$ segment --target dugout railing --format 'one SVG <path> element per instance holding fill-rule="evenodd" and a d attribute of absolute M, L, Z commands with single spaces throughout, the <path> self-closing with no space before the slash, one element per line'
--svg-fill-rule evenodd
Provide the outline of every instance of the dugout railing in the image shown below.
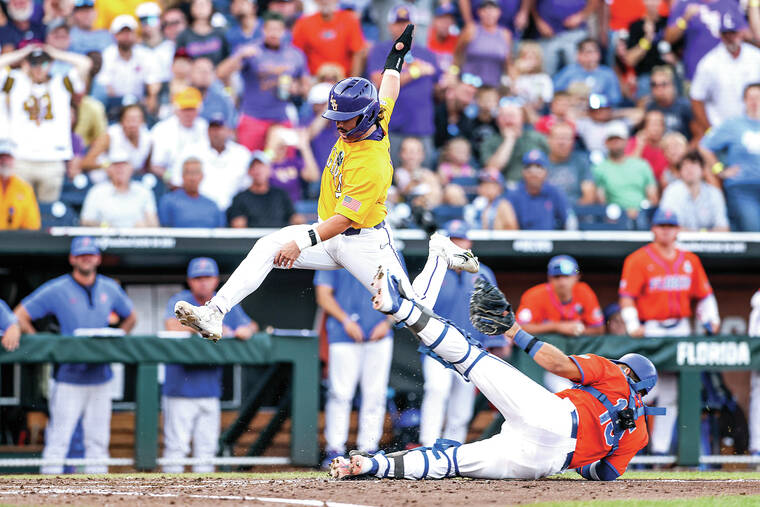
<path fill-rule="evenodd" d="M 261 333 L 246 342 L 235 340 L 223 340 L 215 344 L 197 337 L 182 339 L 130 336 L 119 338 L 86 338 L 45 335 L 24 336 L 18 349 L 12 352 L 0 351 L 0 363 L 87 362 L 110 362 L 133 363 L 137 365 L 135 438 L 134 459 L 112 459 L 109 465 L 131 465 L 140 470 L 151 470 L 164 463 L 158 456 L 158 430 L 159 400 L 157 375 L 158 363 L 207 364 L 241 364 L 252 365 L 290 363 L 292 367 L 290 414 L 292 419 L 290 456 L 286 458 L 232 457 L 215 458 L 214 465 L 283 464 L 314 466 L 319 462 L 317 415 L 319 399 L 319 367 L 317 341 L 313 336 L 272 336 Z M 593 353 L 615 358 L 629 352 L 637 352 L 649 356 L 661 371 L 670 371 L 679 373 L 679 434 L 677 455 L 672 457 L 637 457 L 636 462 L 675 463 L 686 467 L 707 463 L 759 463 L 759 458 L 750 456 L 700 456 L 701 392 L 700 372 L 707 370 L 760 370 L 760 340 L 742 336 L 732 336 L 634 339 L 618 336 L 567 338 L 550 336 L 543 338 L 569 354 Z M 512 355 L 513 364 L 540 383 L 544 371 L 525 354 L 517 350 Z M 40 460 L 0 459 L 0 467 L 39 466 Z"/>
<path fill-rule="evenodd" d="M 217 457 L 209 462 L 218 465 L 258 465 L 262 464 L 312 466 L 318 463 L 317 419 L 319 396 L 319 368 L 317 340 L 312 333 L 299 334 L 295 332 L 291 335 L 257 333 L 249 341 L 225 340 L 214 343 L 196 336 L 179 339 L 140 336 L 84 338 L 53 335 L 26 335 L 22 337 L 19 348 L 10 353 L 0 348 L 0 363 L 51 363 L 74 362 L 97 363 L 129 363 L 137 365 L 136 384 L 135 446 L 133 459 L 110 458 L 105 464 L 113 466 L 133 466 L 139 470 L 154 470 L 157 465 L 174 464 L 158 456 L 159 404 L 158 363 L 176 363 L 190 365 L 262 365 L 289 364 L 291 373 L 289 394 L 291 426 L 289 457 L 265 457 L 257 456 L 235 457 Z M 9 458 L 0 460 L 0 473 L 4 467 L 29 467 L 42 465 L 42 459 Z M 66 464 L 96 464 L 84 459 L 66 460 Z M 197 460 L 190 458 L 181 461 L 185 464 L 194 464 Z"/>

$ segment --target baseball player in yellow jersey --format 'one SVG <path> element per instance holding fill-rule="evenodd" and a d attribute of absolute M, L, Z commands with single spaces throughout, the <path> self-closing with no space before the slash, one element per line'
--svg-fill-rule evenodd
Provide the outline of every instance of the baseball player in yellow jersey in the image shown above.
<path fill-rule="evenodd" d="M 436 233 L 430 238 L 428 262 L 413 283 L 409 282 L 396 253 L 390 227 L 384 222 L 387 212 L 384 202 L 394 174 L 389 152 L 388 125 L 400 87 L 400 73 L 404 58 L 411 45 L 413 25 L 408 25 L 389 53 L 379 91 L 367 79 L 352 77 L 338 82 L 331 90 L 327 110 L 322 116 L 335 121 L 339 135 L 323 172 L 318 208 L 319 222 L 315 224 L 289 226 L 261 238 L 219 291 L 205 306 L 199 307 L 180 301 L 175 305 L 175 314 L 181 323 L 197 330 L 205 337 L 216 340 L 222 336 L 222 318 L 233 307 L 258 288 L 273 267 L 329 270 L 344 267 L 373 294 L 372 280 L 379 266 L 386 268 L 399 279 L 405 294 L 424 306 L 432 307 L 447 267 L 477 272 L 479 268 L 478 260 L 470 251 L 457 247 L 445 236 Z"/>

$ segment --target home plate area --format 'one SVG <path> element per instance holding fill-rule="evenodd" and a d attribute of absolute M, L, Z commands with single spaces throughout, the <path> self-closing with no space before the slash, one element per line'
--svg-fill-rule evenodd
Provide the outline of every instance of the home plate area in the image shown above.
<path fill-rule="evenodd" d="M 760 481 L 743 479 L 719 480 L 679 480 L 673 479 L 623 480 L 607 483 L 590 482 L 566 478 L 559 478 L 536 481 L 451 480 L 418 482 L 386 480 L 337 481 L 312 475 L 308 478 L 274 479 L 258 479 L 237 475 L 233 478 L 226 478 L 220 474 L 206 477 L 133 475 L 43 477 L 35 476 L 0 478 L 0 505 L 204 505 L 243 505 L 367 506 L 426 505 L 498 505 L 572 501 L 646 500 L 732 496 L 760 502 L 760 497 L 751 497 L 760 494 Z"/>

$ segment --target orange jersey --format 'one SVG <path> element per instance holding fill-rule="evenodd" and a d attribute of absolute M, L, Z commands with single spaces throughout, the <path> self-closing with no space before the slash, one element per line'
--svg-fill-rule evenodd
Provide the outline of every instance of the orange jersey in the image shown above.
<path fill-rule="evenodd" d="M 636 419 L 636 427 L 631 430 L 626 430 L 619 439 L 618 446 L 614 453 L 608 456 L 612 448 L 612 426 L 607 410 L 602 403 L 589 393 L 578 389 L 568 389 L 555 394 L 561 398 L 569 399 L 576 407 L 578 415 L 578 429 L 576 447 L 569 468 L 575 468 L 594 463 L 603 458 L 621 475 L 625 472 L 628 464 L 635 454 L 648 444 L 648 434 L 646 424 L 646 418 L 643 413 Z M 608 359 L 591 354 L 569 356 L 578 367 L 581 374 L 580 384 L 594 387 L 607 396 L 610 402 L 618 409 L 626 409 L 630 396 L 630 389 L 625 375 L 617 365 Z M 636 407 L 644 406 L 641 398 L 638 394 L 635 398 Z"/>
<path fill-rule="evenodd" d="M 302 17 L 297 20 L 293 28 L 293 44 L 304 52 L 307 57 L 310 74 L 315 74 L 324 63 L 332 63 L 340 65 L 346 75 L 350 75 L 353 55 L 363 49 L 365 44 L 359 20 L 353 12 L 346 10 L 341 10 L 334 13 L 330 20 L 325 20 L 320 13 Z"/>
<path fill-rule="evenodd" d="M 578 320 L 588 327 L 601 326 L 604 322 L 603 315 L 597 297 L 589 285 L 584 282 L 577 282 L 573 288 L 571 300 L 567 302 L 561 302 L 549 283 L 544 283 L 531 288 L 523 294 L 517 314 L 517 321 L 521 324 L 531 323 L 538 324 L 545 322 L 572 321 Z"/>
<path fill-rule="evenodd" d="M 678 250 L 673 260 L 666 260 L 659 255 L 651 243 L 631 253 L 625 260 L 619 288 L 619 295 L 635 299 L 639 317 L 643 321 L 690 317 L 692 313 L 690 304 L 692 299 L 702 299 L 713 292 L 705 271 L 698 257 L 690 252 Z"/>

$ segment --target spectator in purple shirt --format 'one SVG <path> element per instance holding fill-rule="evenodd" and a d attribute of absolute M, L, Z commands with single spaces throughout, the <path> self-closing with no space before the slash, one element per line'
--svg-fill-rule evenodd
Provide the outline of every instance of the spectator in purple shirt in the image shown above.
<path fill-rule="evenodd" d="M 502 75 L 506 73 L 512 50 L 512 37 L 510 32 L 498 24 L 499 17 L 501 12 L 499 3 L 494 0 L 483 0 L 478 8 L 479 22 L 467 25 L 458 39 L 454 54 L 454 61 L 462 70 L 463 74 L 469 73 L 478 76 L 486 86 L 501 87 Z"/>
<path fill-rule="evenodd" d="M 32 0 L 9 0 L 6 2 L 7 14 L 7 22 L 4 26 L 0 27 L 0 49 L 3 53 L 20 48 L 20 44 L 25 41 L 44 41 L 46 33 L 45 26 L 42 21 L 43 13 L 43 9 L 41 4 L 37 4 Z"/>
<path fill-rule="evenodd" d="M 225 35 L 231 52 L 235 52 L 241 45 L 253 43 L 262 37 L 262 23 L 256 15 L 256 5 L 254 1 L 250 0 L 233 0 L 230 5 L 230 12 L 235 19 L 237 23 L 233 23 L 226 31 Z"/>
<path fill-rule="evenodd" d="M 244 85 L 240 107 L 240 119 L 237 131 L 238 142 L 251 150 L 263 149 L 268 129 L 273 125 L 292 126 L 289 106 L 292 97 L 302 95 L 308 91 L 308 74 L 305 55 L 290 43 L 282 42 L 287 30 L 282 16 L 273 13 L 269 13 L 263 17 L 263 40 L 254 44 L 241 46 L 234 54 L 219 65 L 217 73 L 222 80 L 227 80 L 233 72 L 240 70 Z"/>
<path fill-rule="evenodd" d="M 311 150 L 318 169 L 320 170 L 325 167 L 329 154 L 338 137 L 337 131 L 330 121 L 322 117 L 322 114 L 326 109 L 330 91 L 333 83 L 321 82 L 314 85 L 309 92 L 307 100 L 312 109 L 313 116 L 307 128 L 309 133 Z"/>
<path fill-rule="evenodd" d="M 536 0 L 537 4 L 533 12 L 533 16 L 536 27 L 541 37 L 540 41 L 543 49 L 544 61 L 544 69 L 547 74 L 553 75 L 564 65 L 574 62 L 577 44 L 583 39 L 587 37 L 586 21 L 591 13 L 596 11 L 599 5 L 599 0 Z"/>
<path fill-rule="evenodd" d="M 399 95 L 389 127 L 392 160 L 395 166 L 400 162 L 398 154 L 402 140 L 410 136 L 419 138 L 423 143 L 426 153 L 430 156 L 435 153 L 433 138 L 435 131 L 433 91 L 441 75 L 436 56 L 428 49 L 414 44 L 406 58 L 406 63 L 401 73 L 401 83 L 402 93 Z M 412 9 L 409 5 L 403 4 L 393 9 L 389 15 L 389 29 L 392 40 L 380 42 L 374 45 L 368 54 L 367 71 L 375 85 L 379 87 L 386 58 L 394 40 L 398 38 L 409 23 L 413 23 Z"/>
<path fill-rule="evenodd" d="M 321 171 L 317 167 L 309 145 L 308 133 L 306 129 L 297 130 L 280 126 L 274 126 L 268 130 L 266 152 L 272 156 L 270 184 L 285 191 L 294 203 L 304 198 L 304 190 L 307 184 L 318 181 L 321 175 Z"/>
<path fill-rule="evenodd" d="M 510 30 L 512 34 L 518 37 L 527 26 L 529 19 L 529 11 L 532 4 L 531 0 L 499 0 L 498 2 L 501 12 L 498 22 L 499 25 Z M 478 10 L 484 0 L 458 0 L 459 9 L 461 13 L 466 25 L 473 23 L 479 19 Z"/>
<path fill-rule="evenodd" d="M 736 0 L 676 0 L 671 8 L 665 35 L 665 40 L 672 44 L 683 38 L 684 48 L 682 59 L 687 80 L 692 80 L 698 63 L 704 55 L 720 43 L 720 29 L 722 17 L 728 13 L 733 15 L 734 19 L 739 20 L 737 30 L 742 31 L 747 29 L 746 20 Z"/>

